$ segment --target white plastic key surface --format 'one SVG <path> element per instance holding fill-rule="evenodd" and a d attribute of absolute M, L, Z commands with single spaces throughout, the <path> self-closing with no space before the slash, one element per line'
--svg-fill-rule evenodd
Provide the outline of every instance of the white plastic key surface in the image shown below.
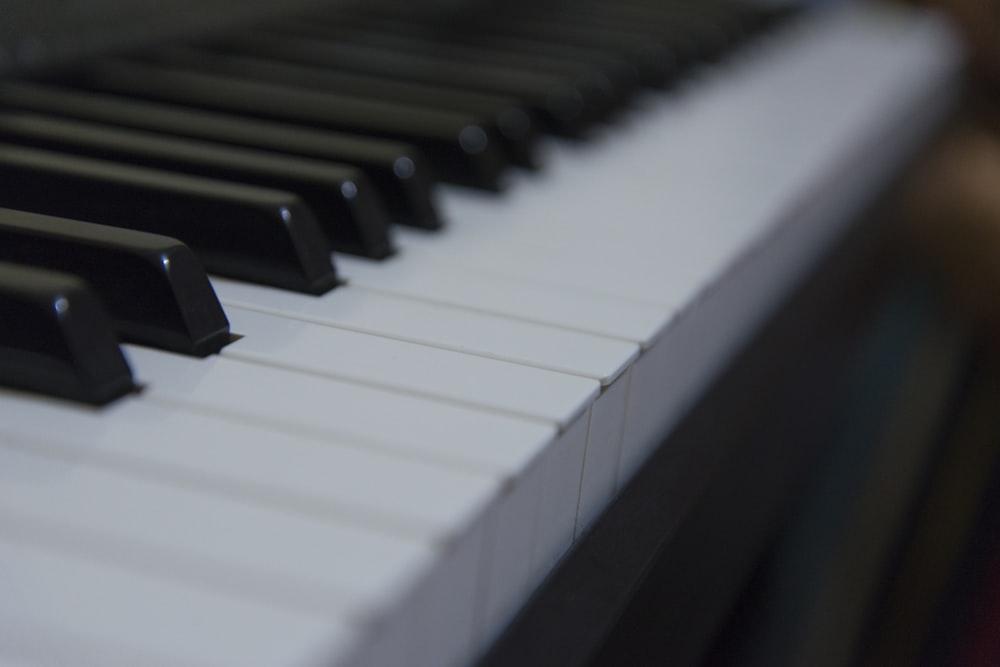
<path fill-rule="evenodd" d="M 358 258 L 338 258 L 339 273 L 354 287 L 382 292 L 479 311 L 642 344 L 655 338 L 669 319 L 667 309 L 625 299 L 607 297 L 578 289 L 570 289 L 544 283 L 475 270 L 470 267 L 422 262 L 407 257 L 405 247 L 391 262 L 377 263 Z M 594 266 L 593 271 L 600 272 L 600 267 Z"/>
<path fill-rule="evenodd" d="M 638 355 L 637 344 L 466 310 L 344 287 L 318 298 L 216 278 L 212 283 L 225 306 L 238 306 L 269 313 L 398 339 L 595 379 L 606 385 L 618 377 Z"/>
<path fill-rule="evenodd" d="M 0 539 L 0 655 L 38 667 L 106 667 L 110 665 L 143 665 L 147 667 L 271 667 L 310 667 L 343 665 L 357 638 L 357 630 L 330 616 L 295 611 L 263 604 L 254 600 L 223 595 L 204 587 L 192 586 L 176 580 L 151 577 L 133 569 L 75 556 L 71 545 L 62 544 L 43 535 L 24 540 L 13 537 L 6 528 Z"/>
<path fill-rule="evenodd" d="M 128 345 L 128 354 L 139 379 L 151 378 L 143 398 L 156 402 L 180 405 L 206 413 L 267 425 L 290 432 L 363 444 L 377 451 L 462 470 L 517 475 L 537 457 L 556 432 L 555 427 L 346 382 L 225 358 L 192 359 Z"/>
<path fill-rule="evenodd" d="M 432 559 L 433 547 L 416 540 L 399 538 L 332 521 L 298 515 L 147 479 L 141 479 L 96 465 L 43 455 L 15 438 L 0 447 L 0 458 L 10 473 L 0 486 L 0 510 L 9 521 L 61 526 L 81 544 L 110 558 L 142 560 L 150 567 L 234 590 L 242 590 L 291 607 L 327 613 L 360 622 L 398 595 Z"/>
<path fill-rule="evenodd" d="M 244 337 L 222 350 L 223 355 L 272 365 L 402 391 L 416 395 L 552 422 L 563 428 L 582 412 L 597 395 L 600 385 L 594 380 L 408 342 L 263 313 L 230 305 L 226 310 L 232 329 Z"/>
<path fill-rule="evenodd" d="M 391 455 L 466 472 L 492 474 L 503 486 L 504 495 L 498 501 L 492 538 L 497 556 L 486 560 L 485 618 L 492 618 L 498 600 L 505 599 L 509 591 L 525 591 L 539 566 L 533 555 L 549 549 L 536 549 L 533 541 L 555 542 L 572 533 L 572 525 L 536 533 L 541 502 L 568 502 L 564 499 L 543 498 L 540 479 L 552 459 L 545 451 L 556 436 L 555 427 L 354 384 L 223 358 L 193 360 L 142 348 L 128 348 L 138 377 L 163 378 L 150 383 L 143 393 L 143 400 L 312 437 L 357 443 Z M 580 472 L 571 468 L 565 474 L 575 475 L 574 494 L 578 489 Z M 470 592 L 458 590 L 459 601 L 476 598 Z M 585 438 L 586 434 L 574 431 L 572 437 Z M 462 620 L 474 622 L 470 615 Z"/>
<path fill-rule="evenodd" d="M 479 518 L 500 492 L 500 480 L 494 476 L 451 470 L 400 458 L 331 439 L 317 439 L 137 400 L 124 400 L 102 411 L 10 393 L 0 395 L 22 417 L 18 422 L 0 425 L 0 445 L 17 435 L 24 448 L 82 463 L 90 462 L 140 478 L 148 478 L 270 505 L 307 516 L 321 517 L 402 536 L 444 544 Z"/>

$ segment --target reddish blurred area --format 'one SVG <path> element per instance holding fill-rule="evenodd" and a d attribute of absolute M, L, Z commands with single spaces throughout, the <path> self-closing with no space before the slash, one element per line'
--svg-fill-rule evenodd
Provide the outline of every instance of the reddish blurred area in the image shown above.
<path fill-rule="evenodd" d="M 927 4 L 948 12 L 965 40 L 970 54 L 965 96 L 955 121 L 917 167 L 901 202 L 902 217 L 906 223 L 915 256 L 939 278 L 950 299 L 985 328 L 984 333 L 1000 347 L 1000 4 L 993 0 L 930 0 Z"/>

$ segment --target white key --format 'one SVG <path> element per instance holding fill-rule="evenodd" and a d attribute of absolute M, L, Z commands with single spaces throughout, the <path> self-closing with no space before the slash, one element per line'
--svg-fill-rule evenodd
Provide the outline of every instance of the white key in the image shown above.
<path fill-rule="evenodd" d="M 216 279 L 216 287 L 228 308 L 241 305 L 251 309 L 259 308 L 269 314 L 292 314 L 318 324 L 409 337 L 420 330 L 419 340 L 429 346 L 451 346 L 452 350 L 488 352 L 503 350 L 511 361 L 526 361 L 522 350 L 532 350 L 534 355 L 551 355 L 558 349 L 567 369 L 594 374 L 603 382 L 616 378 L 625 358 L 634 358 L 637 345 L 597 337 L 429 304 L 421 304 L 375 294 L 359 294 L 357 290 L 341 289 L 318 299 Z M 588 428 L 579 427 L 561 435 L 562 446 L 549 448 L 549 478 L 556 474 L 561 482 L 546 484 L 547 488 L 559 488 L 558 494 L 549 493 L 546 502 L 553 504 L 539 514 L 540 520 L 554 519 L 547 530 L 535 529 L 539 540 L 549 541 L 549 546 L 536 546 L 534 559 L 543 563 L 530 566 L 531 572 L 544 572 L 572 543 L 587 444 Z M 440 371 L 438 388 L 449 384 L 450 397 L 462 391 L 467 398 L 498 405 L 497 394 L 520 394 L 522 384 L 485 385 L 489 377 L 473 378 L 480 387 L 471 392 L 464 389 L 471 378 L 453 379 Z M 598 401 L 603 405 L 587 421 L 598 432 L 620 434 L 620 429 L 602 424 L 600 420 L 625 414 L 626 391 L 606 391 Z M 259 360 L 278 354 L 283 358 L 295 358 L 289 365 L 303 366 L 322 344 L 296 352 L 274 352 L 270 342 L 256 337 L 254 324 L 248 320 L 247 341 L 259 340 L 260 351 L 243 358 Z M 593 461 L 619 458 L 621 439 L 602 439 L 594 443 Z M 588 476 L 604 487 L 613 487 L 614 469 L 604 468 Z M 510 613 L 513 608 L 513 598 L 504 598 L 487 617 Z M 566 516 L 565 511 L 551 509 L 555 505 L 574 508 L 570 521 L 554 520 Z M 397 373 L 405 373 L 405 367 L 381 372 L 399 382 Z M 537 406 L 549 406 L 561 396 L 554 393 Z M 517 563 L 523 553 L 504 558 L 504 562 Z M 551 386 L 551 377 L 528 393 Z M 579 414 L 581 403 L 562 414 Z M 232 355 L 241 356 L 239 342 L 233 345 Z M 614 371 L 594 371 L 597 363 Z M 570 424 L 564 416 L 558 422 L 563 429 Z M 316 342 L 325 335 L 313 328 Z M 452 443 L 455 437 L 448 435 L 442 441 Z M 362 426 L 369 430 L 370 418 Z M 358 416 L 352 409 L 350 419 Z M 362 362 L 364 351 L 357 358 Z"/>
<path fill-rule="evenodd" d="M 139 665 L 151 667 L 247 667 L 273 665 L 296 667 L 344 664 L 358 638 L 358 630 L 330 616 L 290 610 L 189 585 L 176 580 L 156 578 L 126 567 L 73 556 L 73 544 L 60 543 L 57 535 L 45 535 L 26 540 L 16 539 L 7 533 L 0 536 L 0 654 L 36 667 Z"/>
<path fill-rule="evenodd" d="M 231 596 L 245 596 L 266 604 L 314 614 L 324 614 L 361 628 L 377 620 L 396 646 L 406 647 L 403 638 L 422 613 L 430 613 L 421 584 L 435 561 L 433 548 L 415 542 L 381 535 L 328 521 L 321 521 L 154 482 L 67 461 L 35 455 L 24 449 L 1 447 L 0 455 L 6 474 L 0 485 L 0 512 L 6 533 L 24 539 L 70 545 L 75 552 L 161 577 L 172 577 Z"/>
<path fill-rule="evenodd" d="M 235 306 L 398 339 L 595 379 L 608 386 L 638 355 L 638 346 L 631 343 L 470 311 L 343 287 L 320 298 L 215 278 L 213 284 L 224 306 Z"/>
<path fill-rule="evenodd" d="M 338 271 L 354 287 L 409 297 L 587 333 L 616 338 L 642 344 L 655 338 L 665 325 L 668 318 L 667 310 L 626 299 L 606 297 L 581 290 L 569 289 L 514 277 L 503 277 L 469 268 L 415 261 L 407 257 L 405 249 L 389 262 L 378 263 L 351 257 L 338 258 Z"/>
<path fill-rule="evenodd" d="M 193 359 L 133 346 L 125 346 L 139 380 L 150 380 L 142 396 L 145 400 L 188 407 L 197 410 L 270 426 L 294 433 L 363 443 L 374 450 L 466 471 L 493 472 L 501 471 L 513 478 L 531 464 L 557 432 L 554 426 L 473 410 L 418 397 L 221 357 Z"/>
<path fill-rule="evenodd" d="M 499 477 L 448 470 L 372 452 L 360 447 L 304 438 L 283 432 L 166 408 L 138 400 L 123 400 L 100 412 L 7 393 L 6 404 L 16 409 L 22 421 L 0 427 L 0 445 L 83 464 L 95 465 L 141 480 L 168 483 L 276 508 L 302 516 L 346 524 L 367 531 L 373 530 L 434 545 L 441 559 L 449 559 L 447 585 L 440 588 L 445 597 L 438 607 L 453 609 L 448 626 L 459 655 L 469 651 L 475 614 L 485 614 L 485 598 L 474 595 L 484 579 L 483 541 L 494 523 L 493 509 L 502 502 Z"/>
<path fill-rule="evenodd" d="M 270 505 L 307 516 L 325 518 L 445 546 L 481 516 L 501 492 L 499 476 L 446 469 L 369 450 L 362 445 L 313 438 L 137 400 L 122 400 L 100 411 L 0 390 L 0 398 L 21 417 L 17 422 L 0 425 L 0 442 L 77 462 L 98 465 L 127 474 Z"/>
<path fill-rule="evenodd" d="M 459 470 L 494 474 L 508 491 L 498 510 L 494 557 L 490 560 L 483 629 L 498 615 L 508 614 L 523 597 L 547 554 L 560 553 L 573 541 L 574 519 L 554 525 L 540 523 L 549 517 L 564 517 L 563 511 L 549 508 L 548 502 L 563 507 L 577 502 L 586 442 L 586 429 L 571 428 L 557 436 L 554 427 L 348 383 L 222 358 L 194 360 L 136 347 L 128 347 L 138 377 L 163 378 L 146 388 L 143 399 L 314 437 L 357 442 L 386 453 Z M 573 496 L 541 495 L 543 478 Z"/>
<path fill-rule="evenodd" d="M 598 396 L 599 384 L 594 380 L 432 347 L 258 312 L 230 305 L 226 310 L 233 331 L 245 336 L 222 350 L 222 356 L 258 361 L 288 369 L 295 369 L 465 405 L 552 422 L 564 429 Z"/>

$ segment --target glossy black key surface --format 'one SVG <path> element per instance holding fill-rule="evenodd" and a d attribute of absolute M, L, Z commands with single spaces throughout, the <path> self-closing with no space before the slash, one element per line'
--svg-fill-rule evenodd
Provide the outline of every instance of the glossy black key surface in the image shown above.
<path fill-rule="evenodd" d="M 21 114 L 0 114 L 0 140 L 12 143 L 221 179 L 285 190 L 298 195 L 310 208 L 323 228 L 334 250 L 380 259 L 391 254 L 387 217 L 377 196 L 362 172 L 354 167 L 324 163 L 313 160 L 282 156 L 202 141 L 182 139 L 88 123 Z"/>
<path fill-rule="evenodd" d="M 111 321 L 99 300 L 82 280 L 70 275 L 0 262 L 0 385 L 92 404 L 104 404 L 132 391 L 134 387 L 131 372 L 119 346 Z"/>
<path fill-rule="evenodd" d="M 403 103 L 419 107 L 465 112 L 491 121 L 491 129 L 501 138 L 510 163 L 530 168 L 536 167 L 535 144 L 537 121 L 530 112 L 522 108 L 513 99 L 500 96 L 382 78 L 237 54 L 230 54 L 199 50 L 189 47 L 167 47 L 146 55 L 150 60 L 190 70 L 220 73 L 245 79 L 276 83 L 308 90 L 329 92 L 362 98 Z"/>
<path fill-rule="evenodd" d="M 500 140 L 480 119 L 468 114 L 409 107 L 403 104 L 359 99 L 326 92 L 310 92 L 287 86 L 242 80 L 230 76 L 196 73 L 149 64 L 117 60 L 101 62 L 82 74 L 77 82 L 85 86 L 113 92 L 311 127 L 353 132 L 413 143 L 428 157 L 442 179 L 458 184 L 493 190 L 501 189 L 500 179 L 507 163 Z"/>
<path fill-rule="evenodd" d="M 229 323 L 201 265 L 187 246 L 169 237 L 8 209 L 0 209 L 0 260 L 73 274 L 85 280 L 98 295 L 112 317 L 119 335 L 125 340 L 191 355 L 204 356 L 218 351 L 230 341 Z"/>
<path fill-rule="evenodd" d="M 423 155 L 412 145 L 393 141 L 244 118 L 239 116 L 132 99 L 111 95 L 23 82 L 18 83 L 2 82 L 0 86 L 0 104 L 9 109 L 33 111 L 173 135 L 207 140 L 290 155 L 351 164 L 360 167 L 379 191 L 394 222 L 427 229 L 437 229 L 442 226 L 433 201 L 433 171 Z"/>
<path fill-rule="evenodd" d="M 544 119 L 577 133 L 603 115 L 610 101 L 601 89 L 584 89 L 566 78 L 541 72 L 526 72 L 500 65 L 490 65 L 409 53 L 398 53 L 356 44 L 347 44 L 313 37 L 283 36 L 261 30 L 245 30 L 218 36 L 207 46 L 227 51 L 264 55 L 271 58 L 315 66 L 375 75 L 391 80 L 402 80 L 490 93 L 516 98 Z"/>
<path fill-rule="evenodd" d="M 645 85 L 661 86 L 671 82 L 678 74 L 680 64 L 673 49 L 663 44 L 661 40 L 643 35 L 625 34 L 609 26 L 608 30 L 578 24 L 572 20 L 529 20 L 517 16 L 517 7 L 505 3 L 499 6 L 486 3 L 435 3 L 430 5 L 402 2 L 380 3 L 370 10 L 380 15 L 399 16 L 437 26 L 439 30 L 472 35 L 476 44 L 482 36 L 497 39 L 513 38 L 533 40 L 581 49 L 596 51 L 624 59 L 634 67 Z M 369 11 L 368 7 L 352 7 L 350 11 Z M 330 16 L 336 16 L 339 8 L 330 8 Z"/>
<path fill-rule="evenodd" d="M 622 7 L 606 4 L 584 4 L 571 10 L 564 7 L 519 3 L 497 11 L 523 23 L 534 24 L 554 24 L 603 33 L 607 35 L 651 41 L 670 51 L 680 64 L 688 65 L 713 58 L 726 48 L 728 37 L 721 24 L 723 19 L 708 7 L 687 7 L 674 5 L 660 8 Z"/>
<path fill-rule="evenodd" d="M 319 8 L 311 10 L 305 19 L 343 25 L 347 28 L 358 26 L 385 34 L 420 39 L 434 45 L 477 47 L 469 53 L 484 52 L 491 58 L 510 56 L 515 62 L 541 58 L 552 64 L 589 69 L 611 84 L 613 91 L 613 109 L 623 105 L 640 85 L 639 70 L 625 58 L 603 51 L 540 39 L 509 35 L 485 34 L 470 24 L 454 25 L 458 21 L 449 17 L 442 19 L 428 11 L 398 12 L 379 11 L 379 5 L 352 5 L 317 15 Z M 268 25 L 281 29 L 281 23 Z"/>
<path fill-rule="evenodd" d="M 208 271 L 253 282 L 314 294 L 326 292 L 337 284 L 329 247 L 315 219 L 298 197 L 286 192 L 9 145 L 0 145 L 0 206 L 155 233 L 177 238 L 193 249 Z"/>
<path fill-rule="evenodd" d="M 376 49 L 395 56 L 425 59 L 433 63 L 447 62 L 452 69 L 457 68 L 491 71 L 498 69 L 527 77 L 548 76 L 559 86 L 569 86 L 577 90 L 585 102 L 585 112 L 575 116 L 555 115 L 548 106 L 538 102 L 544 98 L 534 95 L 524 98 L 532 110 L 543 122 L 548 131 L 567 136 L 577 136 L 592 123 L 604 118 L 621 104 L 615 85 L 605 74 L 579 61 L 573 62 L 540 55 L 493 48 L 479 44 L 449 44 L 433 37 L 426 38 L 383 31 L 377 25 L 367 26 L 355 20 L 346 25 L 341 21 L 321 22 L 309 19 L 272 22 L 267 27 L 268 33 L 288 37 L 318 39 L 330 43 Z M 462 93 L 466 94 L 468 82 L 463 82 Z M 525 92 L 512 89 L 511 95 Z M 442 89 L 446 85 L 435 84 Z"/>
<path fill-rule="evenodd" d="M 571 23 L 566 23 L 553 19 L 542 19 L 535 21 L 521 20 L 503 15 L 483 17 L 478 27 L 486 34 L 511 35 L 547 40 L 579 47 L 595 49 L 618 55 L 627 59 L 638 69 L 644 83 L 648 85 L 660 86 L 671 83 L 679 74 L 681 65 L 675 49 L 662 43 L 659 39 L 639 34 L 632 34 L 624 31 Z"/>

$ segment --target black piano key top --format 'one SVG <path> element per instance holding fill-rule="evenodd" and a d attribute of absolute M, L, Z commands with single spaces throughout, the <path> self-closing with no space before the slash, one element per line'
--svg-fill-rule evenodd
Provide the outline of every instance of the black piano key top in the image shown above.
<path fill-rule="evenodd" d="M 328 244 L 312 214 L 299 198 L 287 192 L 3 144 L 0 149 L 0 206 L 172 236 L 191 246 L 208 271 L 244 280 L 314 294 L 324 293 L 335 286 L 336 279 Z"/>
<path fill-rule="evenodd" d="M 439 229 L 442 224 L 433 200 L 433 170 L 423 155 L 412 145 L 399 142 L 249 119 L 238 116 L 34 83 L 1 82 L 0 87 L 0 105 L 13 110 L 31 111 L 62 117 L 83 119 L 106 124 L 204 140 L 337 163 L 351 164 L 360 168 L 379 191 L 394 222 L 426 229 Z"/>
<path fill-rule="evenodd" d="M 86 281 L 100 298 L 109 313 L 120 336 L 129 341 L 195 356 L 205 356 L 218 351 L 230 341 L 229 323 L 201 265 L 187 246 L 169 237 L 8 209 L 0 209 L 0 261 L 25 265 L 73 274 Z"/>
<path fill-rule="evenodd" d="M 121 351 L 110 319 L 99 300 L 82 280 L 71 275 L 0 262 L 0 385 L 101 406 L 134 390 L 131 371 Z"/>
<path fill-rule="evenodd" d="M 350 95 L 358 98 L 396 102 L 426 108 L 465 112 L 490 121 L 491 130 L 499 135 L 511 164 L 528 168 L 537 167 L 535 151 L 537 119 L 513 99 L 497 95 L 411 82 L 392 80 L 360 74 L 267 59 L 252 55 L 223 53 L 174 46 L 161 48 L 150 54 L 144 54 L 144 58 L 160 63 L 189 70 L 219 73 L 240 78 L 279 84 L 307 90 Z"/>
<path fill-rule="evenodd" d="M 478 58 L 487 57 L 491 59 L 502 56 L 525 64 L 541 60 L 564 71 L 569 66 L 575 71 L 587 70 L 612 85 L 612 110 L 627 103 L 640 86 L 640 75 L 637 67 L 624 58 L 607 52 L 564 44 L 553 41 L 508 35 L 493 35 L 474 30 L 472 25 L 457 23 L 452 16 L 443 21 L 426 11 L 410 13 L 379 11 L 379 5 L 353 5 L 349 7 L 328 8 L 326 13 L 312 7 L 307 15 L 297 18 L 296 22 L 309 21 L 375 30 L 382 34 L 424 40 L 436 54 L 436 49 L 443 47 L 476 47 L 469 54 Z M 268 27 L 282 28 L 283 23 L 268 23 Z"/>
<path fill-rule="evenodd" d="M 448 44 L 435 39 L 424 39 L 385 32 L 378 29 L 340 21 L 321 22 L 310 19 L 290 19 L 268 24 L 267 34 L 282 38 L 318 40 L 349 48 L 376 49 L 387 57 L 419 61 L 443 74 L 452 72 L 438 82 L 424 84 L 442 88 L 450 86 L 467 94 L 481 84 L 485 88 L 476 94 L 515 96 L 539 118 L 549 132 L 566 136 L 578 136 L 593 123 L 603 119 L 622 104 L 615 86 L 605 74 L 580 62 L 561 61 L 550 57 L 492 48 L 478 44 Z M 573 115 L 556 113 L 557 107 L 550 104 L 552 96 L 540 94 L 538 84 L 545 80 L 551 91 L 572 89 L 585 102 L 580 114 Z M 500 85 L 506 78 L 509 82 L 491 89 L 488 79 L 492 72 Z M 535 83 L 532 88 L 515 84 L 518 76 Z M 463 71 L 483 74 L 480 81 L 468 75 L 461 79 Z M 418 74 L 430 81 L 432 72 Z"/>
<path fill-rule="evenodd" d="M 272 154 L 196 140 L 177 139 L 145 132 L 33 115 L 0 113 L 0 140 L 17 144 L 185 173 L 285 190 L 298 195 L 310 208 L 325 231 L 334 250 L 380 259 L 391 255 L 387 216 L 379 199 L 362 171 L 352 167 Z"/>
<path fill-rule="evenodd" d="M 474 63 L 414 53 L 398 53 L 364 45 L 343 43 L 316 37 L 286 36 L 257 29 L 219 35 L 204 46 L 229 52 L 259 54 L 270 58 L 319 67 L 367 74 L 384 78 L 483 92 L 512 97 L 519 100 L 555 130 L 570 135 L 578 134 L 605 115 L 610 102 L 604 90 L 544 72 L 527 72 L 495 64 Z"/>
<path fill-rule="evenodd" d="M 489 6 L 473 5 L 474 13 L 463 16 L 463 26 L 477 34 L 491 35 L 502 38 L 509 37 L 534 39 L 578 48 L 591 49 L 626 59 L 638 70 L 642 83 L 651 86 L 663 86 L 672 82 L 678 75 L 680 66 L 675 50 L 658 39 L 641 34 L 543 16 L 536 19 L 527 19 L 507 10 Z"/>
<path fill-rule="evenodd" d="M 491 190 L 501 190 L 501 178 L 507 162 L 499 137 L 474 115 L 422 108 L 387 102 L 359 99 L 327 92 L 312 92 L 281 85 L 242 80 L 229 76 L 190 72 L 151 64 L 118 60 L 102 60 L 73 80 L 77 85 L 110 92 L 316 128 L 353 132 L 369 136 L 383 137 L 415 144 L 427 156 L 442 179 L 457 184 Z"/>

